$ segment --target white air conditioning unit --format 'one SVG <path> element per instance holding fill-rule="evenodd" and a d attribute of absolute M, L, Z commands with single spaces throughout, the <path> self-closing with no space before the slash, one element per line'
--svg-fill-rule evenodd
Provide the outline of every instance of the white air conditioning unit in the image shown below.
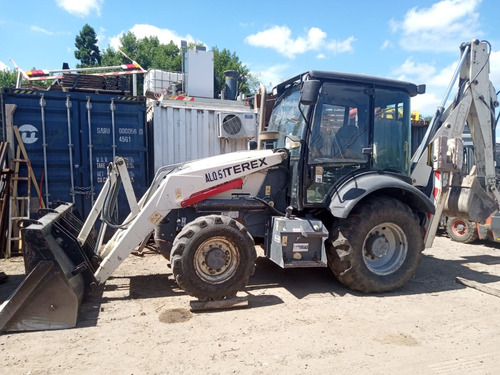
<path fill-rule="evenodd" d="M 245 138 L 249 139 L 255 136 L 255 115 L 251 113 L 247 113 L 243 114 L 239 113 L 224 113 L 220 112 L 222 113 L 218 113 L 219 138 L 228 138 L 232 139 Z"/>

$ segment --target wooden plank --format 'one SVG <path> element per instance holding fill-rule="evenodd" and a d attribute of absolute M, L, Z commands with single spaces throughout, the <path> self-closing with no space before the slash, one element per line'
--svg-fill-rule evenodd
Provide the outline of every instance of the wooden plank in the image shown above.
<path fill-rule="evenodd" d="M 0 217 L 0 256 L 7 257 L 7 234 L 9 226 L 10 195 L 11 177 L 11 169 L 7 167 L 8 151 L 9 147 L 8 142 L 2 142 L 0 145 Z"/>
<path fill-rule="evenodd" d="M 18 178 L 20 166 L 19 162 L 15 162 L 15 160 L 19 160 L 21 151 L 20 147 L 18 147 L 16 151 L 16 154 L 15 159 L 11 160 L 11 170 L 13 170 L 13 174 L 11 177 L 11 199 L 13 199 L 17 198 L 18 194 Z M 11 201 L 11 207 L 12 207 L 11 211 L 10 216 L 18 216 L 18 208 L 17 201 L 15 205 L 14 203 L 13 205 L 14 201 Z"/>
<path fill-rule="evenodd" d="M 42 196 L 35 176 L 30 163 L 29 169 L 29 173 L 31 177 L 34 186 L 40 202 L 40 207 L 42 208 L 46 208 L 44 201 Z M 13 126 L 13 130 L 18 142 L 18 145 L 21 149 L 24 159 L 29 160 L 29 158 L 23 142 L 19 132 L 17 126 Z"/>
<path fill-rule="evenodd" d="M 456 277 L 456 282 L 466 286 L 477 290 L 497 297 L 500 297 L 500 290 L 489 287 L 481 283 L 474 281 L 465 279 L 460 277 Z"/>
<path fill-rule="evenodd" d="M 209 301 L 190 301 L 190 306 L 192 311 L 214 310 L 231 308 L 248 307 L 248 295 L 243 297 L 238 297 L 228 298 L 216 301 L 211 300 Z"/>

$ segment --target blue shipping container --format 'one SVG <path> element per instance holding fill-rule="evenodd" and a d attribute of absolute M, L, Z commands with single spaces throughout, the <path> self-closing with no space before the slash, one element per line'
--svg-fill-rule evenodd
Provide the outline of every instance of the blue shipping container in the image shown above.
<path fill-rule="evenodd" d="M 12 127 L 17 126 L 19 130 L 45 203 L 57 201 L 74 202 L 85 218 L 88 214 L 107 177 L 107 166 L 117 155 L 126 158 L 131 179 L 138 199 L 147 190 L 150 180 L 148 172 L 148 157 L 145 102 L 140 97 L 74 92 L 43 91 L 5 88 L 1 92 L 3 135 L 8 142 L 16 139 L 12 134 Z M 124 218 L 129 211 L 127 201 L 120 196 L 118 209 L 120 219 Z M 31 189 L 32 202 L 31 211 L 36 214 L 38 203 L 35 191 Z"/>

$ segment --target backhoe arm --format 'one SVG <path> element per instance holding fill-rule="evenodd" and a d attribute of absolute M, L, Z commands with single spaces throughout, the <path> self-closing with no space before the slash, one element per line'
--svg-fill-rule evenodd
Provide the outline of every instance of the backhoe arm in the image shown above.
<path fill-rule="evenodd" d="M 496 187 L 494 160 L 494 146 L 495 116 L 494 111 L 498 104 L 495 91 L 489 79 L 489 66 L 490 48 L 489 43 L 476 40 L 461 46 L 462 57 L 453 81 L 458 77 L 458 92 L 452 104 L 443 112 L 439 108 L 429 130 L 428 138 L 423 139 L 428 145 L 428 152 L 423 151 L 414 162 L 412 177 L 415 185 L 423 187 L 431 193 L 436 209 L 435 215 L 430 217 L 426 226 L 426 247 L 431 246 L 442 214 L 459 217 L 478 222 L 482 222 L 499 208 L 500 196 Z M 461 173 L 463 161 L 463 143 L 462 136 L 466 123 L 470 130 L 474 151 L 475 166 L 466 177 Z"/>

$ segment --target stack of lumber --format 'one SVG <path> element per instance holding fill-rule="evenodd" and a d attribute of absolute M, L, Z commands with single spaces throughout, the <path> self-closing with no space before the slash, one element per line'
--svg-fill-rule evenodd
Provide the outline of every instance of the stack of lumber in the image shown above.
<path fill-rule="evenodd" d="M 108 76 L 106 77 L 105 78 L 104 85 L 104 89 L 107 90 L 125 92 L 129 91 L 129 77 L 125 76 Z"/>
<path fill-rule="evenodd" d="M 68 89 L 85 89 L 100 90 L 104 89 L 104 76 L 78 74 L 64 73 L 62 80 L 62 87 Z"/>

